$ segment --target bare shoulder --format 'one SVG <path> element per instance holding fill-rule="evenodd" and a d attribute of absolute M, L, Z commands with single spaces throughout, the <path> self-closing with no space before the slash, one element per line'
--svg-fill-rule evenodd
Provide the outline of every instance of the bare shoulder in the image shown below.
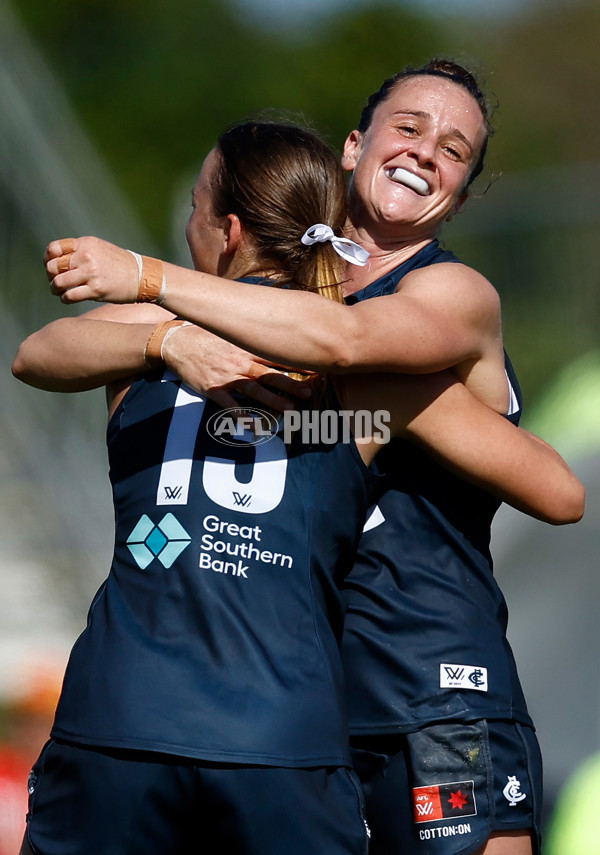
<path fill-rule="evenodd" d="M 499 301 L 499 294 L 489 280 L 473 268 L 461 263 L 442 262 L 412 271 L 403 277 L 399 285 L 399 290 L 406 292 L 412 292 L 416 289 L 457 290 L 464 294 L 472 293 L 477 295 L 483 300 Z"/>
<path fill-rule="evenodd" d="M 424 301 L 454 315 L 458 311 L 474 316 L 480 323 L 483 319 L 493 323 L 500 320 L 500 298 L 498 292 L 489 280 L 473 268 L 461 263 L 449 263 L 445 262 L 418 269 L 409 273 L 402 279 L 397 293 Z"/>

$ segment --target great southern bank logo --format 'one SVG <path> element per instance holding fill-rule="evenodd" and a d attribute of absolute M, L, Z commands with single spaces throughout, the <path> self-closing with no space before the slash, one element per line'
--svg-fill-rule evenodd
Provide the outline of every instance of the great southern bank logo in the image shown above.
<path fill-rule="evenodd" d="M 235 446 L 241 441 L 247 444 L 258 445 L 271 440 L 277 433 L 280 427 L 278 419 L 272 413 L 256 408 L 246 407 L 242 410 L 233 408 L 220 411 L 212 416 L 208 421 L 206 427 L 207 432 L 217 441 L 226 445 Z"/>
<path fill-rule="evenodd" d="M 146 569 L 156 557 L 166 569 L 170 568 L 179 556 L 191 542 L 191 538 L 172 513 L 167 513 L 158 524 L 154 524 L 150 518 L 144 514 L 140 519 L 126 541 L 127 546 L 140 569 Z"/>

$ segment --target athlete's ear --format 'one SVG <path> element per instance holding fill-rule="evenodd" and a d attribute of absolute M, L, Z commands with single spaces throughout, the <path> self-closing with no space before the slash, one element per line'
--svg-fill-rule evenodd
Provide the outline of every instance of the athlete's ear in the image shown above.
<path fill-rule="evenodd" d="M 342 168 L 348 171 L 352 171 L 355 167 L 362 148 L 364 136 L 359 130 L 353 130 L 348 136 L 344 144 L 343 152 L 341 162 Z"/>
<path fill-rule="evenodd" d="M 238 216 L 234 214 L 228 214 L 225 219 L 223 230 L 224 236 L 224 254 L 234 254 L 239 247 L 242 240 L 243 232 L 243 228 Z"/>
<path fill-rule="evenodd" d="M 461 191 L 461 192 L 458 198 L 453 207 L 445 219 L 446 223 L 447 222 L 451 221 L 456 214 L 459 213 L 462 208 L 469 197 L 469 193 L 467 187 Z"/>

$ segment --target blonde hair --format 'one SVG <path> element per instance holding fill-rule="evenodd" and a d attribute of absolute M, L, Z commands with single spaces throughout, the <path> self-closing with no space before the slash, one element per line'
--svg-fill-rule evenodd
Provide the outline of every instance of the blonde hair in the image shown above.
<path fill-rule="evenodd" d="M 297 124 L 265 121 L 248 121 L 232 127 L 221 135 L 216 146 L 220 159 L 213 188 L 213 205 L 216 216 L 236 214 L 251 242 L 253 258 L 246 275 L 259 271 L 294 289 L 315 291 L 331 299 L 343 300 L 340 287 L 344 270 L 343 263 L 329 242 L 305 246 L 300 239 L 309 227 L 317 223 L 326 223 L 340 236 L 346 220 L 346 191 L 345 178 L 338 157 L 329 146 L 312 131 Z"/>

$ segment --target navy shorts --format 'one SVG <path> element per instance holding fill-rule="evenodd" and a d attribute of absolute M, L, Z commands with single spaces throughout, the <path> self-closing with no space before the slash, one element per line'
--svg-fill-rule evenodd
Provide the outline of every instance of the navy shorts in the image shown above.
<path fill-rule="evenodd" d="M 146 752 L 97 749 L 49 740 L 30 776 L 30 806 L 27 821 L 27 840 L 33 852 L 42 855 L 187 855 L 191 852 L 216 851 L 238 855 L 330 855 L 366 855 L 368 843 L 362 794 L 356 775 L 344 767 L 308 769 L 217 764 Z"/>
<path fill-rule="evenodd" d="M 372 834 L 369 855 L 467 855 L 476 852 L 487 840 L 492 833 L 530 830 L 534 855 L 540 852 L 540 826 L 542 799 L 542 766 L 538 742 L 533 728 L 506 721 L 450 722 L 429 726 L 411 734 L 352 737 L 353 760 L 364 791 L 367 807 L 367 818 Z"/>

